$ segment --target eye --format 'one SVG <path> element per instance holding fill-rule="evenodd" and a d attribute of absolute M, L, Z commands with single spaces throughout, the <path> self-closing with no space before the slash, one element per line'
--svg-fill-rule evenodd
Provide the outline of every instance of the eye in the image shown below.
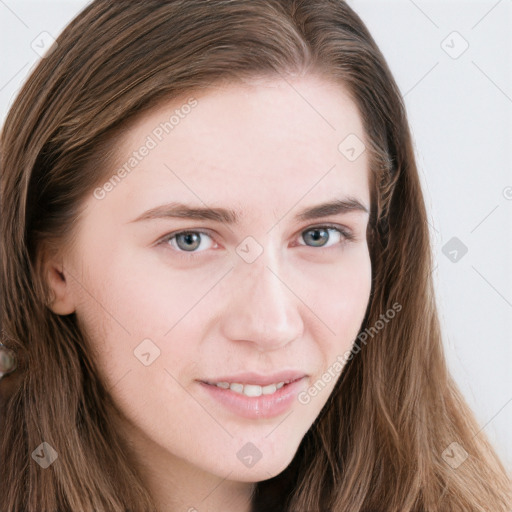
<path fill-rule="evenodd" d="M 211 248 L 213 244 L 213 241 L 208 232 L 194 230 L 196 231 L 183 231 L 166 235 L 160 242 L 164 244 L 169 243 L 177 252 L 190 253 L 203 252 L 198 250 L 197 249 L 203 245 L 203 249 Z M 205 247 L 202 238 L 204 236 L 208 237 L 212 243 L 211 243 Z M 186 253 L 185 256 L 189 256 Z"/>
<path fill-rule="evenodd" d="M 310 228 L 302 232 L 302 237 L 305 241 L 313 243 L 309 247 L 318 247 L 325 248 L 333 246 L 331 245 L 341 244 L 354 239 L 353 234 L 339 227 L 328 225 L 318 226 Z M 336 236 L 331 237 L 330 232 L 334 232 Z M 304 245 L 303 243 L 298 245 Z"/>

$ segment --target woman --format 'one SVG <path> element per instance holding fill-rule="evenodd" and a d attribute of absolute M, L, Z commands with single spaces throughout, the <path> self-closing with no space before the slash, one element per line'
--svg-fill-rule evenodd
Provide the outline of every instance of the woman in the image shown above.
<path fill-rule="evenodd" d="M 99 0 L 90 4 L 66 29 L 32 74 L 9 112 L 1 137 L 2 343 L 16 354 L 17 367 L 3 377 L 0 493 L 2 511 L 194 511 L 509 511 L 512 506 L 511 481 L 447 370 L 433 292 L 427 220 L 404 105 L 385 61 L 360 18 L 339 0 L 207 0 L 127 2 Z"/>

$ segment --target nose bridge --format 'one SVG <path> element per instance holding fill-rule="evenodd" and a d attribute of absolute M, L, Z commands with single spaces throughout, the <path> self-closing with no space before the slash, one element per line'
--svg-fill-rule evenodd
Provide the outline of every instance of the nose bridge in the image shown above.
<path fill-rule="evenodd" d="M 268 242 L 260 255 L 250 264 L 239 257 L 231 276 L 231 300 L 227 307 L 224 325 L 225 335 L 234 340 L 244 340 L 259 345 L 262 350 L 274 349 L 289 343 L 302 334 L 303 326 L 302 320 L 298 306 L 299 300 L 292 292 L 282 275 L 283 261 L 278 257 L 279 251 L 271 246 L 270 236 L 266 238 Z"/>
<path fill-rule="evenodd" d="M 291 291 L 284 285 L 281 269 L 283 265 L 277 265 L 274 257 L 270 257 L 270 251 L 266 251 L 254 262 L 246 269 L 242 273 L 244 274 L 243 281 L 248 285 L 247 298 L 252 300 L 252 307 L 256 308 L 257 313 L 259 309 L 270 308 L 278 316 L 289 308 L 291 301 Z"/>

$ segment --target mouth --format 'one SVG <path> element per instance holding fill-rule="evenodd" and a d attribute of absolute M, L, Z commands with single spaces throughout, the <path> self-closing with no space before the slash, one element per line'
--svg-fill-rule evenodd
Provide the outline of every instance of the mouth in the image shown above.
<path fill-rule="evenodd" d="M 237 416 L 252 419 L 273 418 L 287 412 L 296 401 L 298 393 L 305 387 L 307 375 L 302 372 L 282 372 L 278 374 L 264 376 L 247 373 L 229 377 L 225 376 L 218 378 L 197 381 L 209 399 Z"/>
<path fill-rule="evenodd" d="M 302 377 L 274 383 L 263 386 L 256 384 L 251 384 L 235 382 L 230 383 L 226 381 L 214 382 L 203 381 L 206 385 L 215 386 L 225 390 L 229 390 L 235 393 L 244 395 L 248 397 L 258 397 L 264 395 L 274 395 L 277 391 L 293 382 L 301 379 Z"/>

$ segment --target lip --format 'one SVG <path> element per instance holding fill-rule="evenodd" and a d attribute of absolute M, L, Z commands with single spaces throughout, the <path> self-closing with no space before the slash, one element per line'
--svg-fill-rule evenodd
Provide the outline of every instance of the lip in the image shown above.
<path fill-rule="evenodd" d="M 245 372 L 233 375 L 227 376 L 226 375 L 218 377 L 204 379 L 200 382 L 211 383 L 216 383 L 223 382 L 248 384 L 264 386 L 281 382 L 293 381 L 306 376 L 304 372 L 296 370 L 288 370 L 266 375 L 264 375 L 252 372 Z"/>
<path fill-rule="evenodd" d="M 210 384 L 204 381 L 197 381 L 208 397 L 221 405 L 230 412 L 240 417 L 251 419 L 265 419 L 277 417 L 287 412 L 297 399 L 297 395 L 304 386 L 307 376 L 302 373 L 295 372 L 296 378 L 290 377 L 290 373 L 282 372 L 271 376 L 259 376 L 259 382 L 255 374 L 241 374 L 221 380 L 216 379 L 209 382 L 237 382 L 247 384 L 267 385 L 273 383 L 287 381 L 291 381 L 271 395 L 261 395 L 257 397 L 249 397 L 231 390 L 218 387 L 214 384 Z"/>

